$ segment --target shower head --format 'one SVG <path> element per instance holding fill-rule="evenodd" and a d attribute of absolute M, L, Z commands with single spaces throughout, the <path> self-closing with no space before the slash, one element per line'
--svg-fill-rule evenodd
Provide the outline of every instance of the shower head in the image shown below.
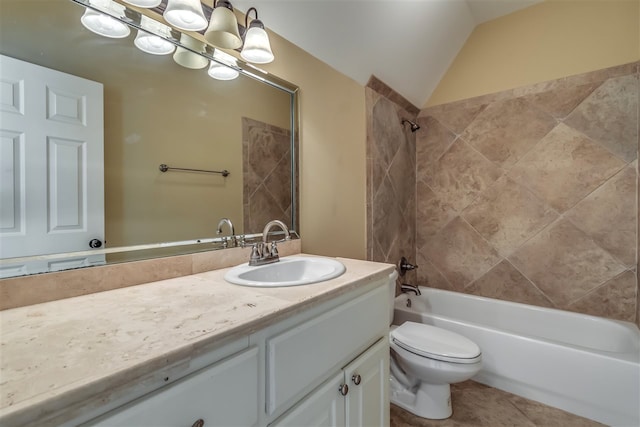
<path fill-rule="evenodd" d="M 416 123 L 407 119 L 402 119 L 401 123 L 404 125 L 406 123 L 410 124 L 410 130 L 413 132 L 415 132 L 420 129 L 420 125 L 419 125 Z"/>

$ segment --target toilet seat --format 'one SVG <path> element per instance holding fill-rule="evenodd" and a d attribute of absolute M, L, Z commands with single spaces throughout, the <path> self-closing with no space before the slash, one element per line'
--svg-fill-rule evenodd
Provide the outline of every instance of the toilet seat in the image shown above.
<path fill-rule="evenodd" d="M 391 331 L 391 338 L 396 345 L 405 350 L 420 356 L 441 361 L 468 364 L 479 362 L 481 358 L 481 352 L 479 347 L 472 341 L 460 335 L 453 332 L 429 325 L 413 322 L 406 322 Z"/>

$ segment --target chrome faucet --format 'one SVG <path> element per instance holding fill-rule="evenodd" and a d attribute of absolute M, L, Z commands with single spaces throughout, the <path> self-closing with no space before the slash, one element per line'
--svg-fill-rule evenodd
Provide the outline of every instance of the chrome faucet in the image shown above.
<path fill-rule="evenodd" d="M 278 262 L 279 260 L 279 256 L 277 248 L 276 241 L 271 242 L 270 248 L 267 241 L 270 230 L 275 226 L 281 228 L 285 235 L 284 241 L 291 239 L 289 230 L 285 223 L 279 220 L 272 220 L 266 224 L 263 230 L 263 238 L 262 242 L 253 245 L 249 263 L 250 266 L 255 266 Z"/>
<path fill-rule="evenodd" d="M 236 240 L 234 227 L 230 219 L 228 218 L 222 218 L 219 222 L 217 226 L 217 229 L 216 234 L 222 234 L 222 226 L 225 224 L 229 225 L 228 226 L 230 231 L 231 239 L 233 246 L 237 246 L 237 242 Z M 223 247 L 227 248 L 227 241 L 226 237 L 223 237 Z"/>

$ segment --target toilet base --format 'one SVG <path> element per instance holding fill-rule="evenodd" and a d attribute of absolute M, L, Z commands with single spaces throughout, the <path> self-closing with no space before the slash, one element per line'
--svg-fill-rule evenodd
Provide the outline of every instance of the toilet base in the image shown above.
<path fill-rule="evenodd" d="M 449 418 L 452 414 L 452 410 L 450 388 L 450 384 L 439 384 L 437 385 L 422 383 L 413 391 L 404 387 L 397 379 L 391 377 L 390 399 L 392 403 L 408 411 L 417 416 L 429 419 L 444 419 Z"/>

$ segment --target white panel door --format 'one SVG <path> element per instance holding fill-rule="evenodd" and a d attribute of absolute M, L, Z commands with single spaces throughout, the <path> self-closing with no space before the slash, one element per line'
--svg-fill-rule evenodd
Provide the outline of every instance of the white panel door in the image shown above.
<path fill-rule="evenodd" d="M 381 426 L 389 426 L 390 419 L 388 386 L 389 388 L 389 349 L 388 340 L 385 336 L 351 363 L 344 370 L 345 375 L 344 382 L 349 385 L 349 391 L 346 396 L 346 412 L 347 426 Z"/>
<path fill-rule="evenodd" d="M 300 403 L 270 426 L 277 427 L 337 427 L 345 425 L 345 401 L 339 390 L 340 387 L 343 383 L 343 373 L 341 372 L 325 383 L 307 397 Z"/>
<path fill-rule="evenodd" d="M 90 250 L 89 242 L 94 238 L 104 242 L 103 104 L 103 88 L 102 84 L 0 55 L 0 259 L 66 252 Z M 70 258 L 52 263 L 46 261 L 1 266 L 0 277 L 83 266 L 104 262 L 104 256 Z"/>
<path fill-rule="evenodd" d="M 258 349 L 254 347 L 201 370 L 175 383 L 152 393 L 83 426 L 102 427 L 188 427 L 196 424 L 200 419 L 203 426 L 238 427 L 249 427 L 256 426 L 258 422 Z"/>

